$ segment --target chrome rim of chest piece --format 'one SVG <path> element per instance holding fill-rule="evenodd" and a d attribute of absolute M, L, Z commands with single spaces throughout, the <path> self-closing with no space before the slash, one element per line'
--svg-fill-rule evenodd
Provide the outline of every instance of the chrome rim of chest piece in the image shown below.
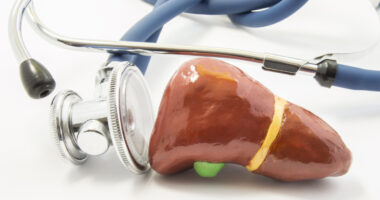
<path fill-rule="evenodd" d="M 83 101 L 79 95 L 72 91 L 63 91 L 57 94 L 53 100 L 51 106 L 51 123 L 57 146 L 62 157 L 74 164 L 81 164 L 85 162 L 88 157 L 98 156 L 106 152 L 109 146 L 114 146 L 117 154 L 124 166 L 131 170 L 133 173 L 141 174 L 150 169 L 148 155 L 148 144 L 154 121 L 154 114 L 148 86 L 140 70 L 135 66 L 127 62 L 113 62 L 100 70 L 101 74 L 105 74 L 104 78 L 98 79 L 96 100 Z"/>

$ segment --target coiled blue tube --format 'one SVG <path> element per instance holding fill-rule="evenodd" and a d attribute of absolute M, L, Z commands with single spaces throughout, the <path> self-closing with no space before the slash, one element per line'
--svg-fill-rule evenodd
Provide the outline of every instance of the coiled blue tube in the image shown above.
<path fill-rule="evenodd" d="M 261 27 L 270 25 L 278 22 L 286 18 L 292 14 L 296 11 L 306 3 L 306 1 L 302 0 L 284 0 L 262 11 L 244 13 L 240 14 L 229 15 L 230 18 L 234 23 L 246 26 L 255 27 Z"/>
<path fill-rule="evenodd" d="M 162 27 L 169 21 L 186 10 L 186 9 L 195 5 L 202 0 L 158 0 L 155 2 L 155 6 L 154 10 L 143 18 L 130 29 L 120 40 L 127 41 L 156 42 L 160 34 Z M 114 61 L 128 61 L 135 64 L 144 74 L 151 57 L 137 55 L 123 54 L 113 54 L 108 60 L 109 62 Z"/>
<path fill-rule="evenodd" d="M 133 26 L 120 40 L 128 41 L 156 42 L 160 34 L 162 27 L 169 21 L 181 13 L 185 12 L 197 14 L 220 15 L 228 15 L 229 17 L 234 23 L 251 27 L 261 27 L 270 25 L 278 22 L 286 18 L 292 14 L 305 4 L 308 0 L 144 0 L 147 2 L 155 5 L 155 9 Z M 137 55 L 123 54 L 112 54 L 108 61 L 129 61 L 137 65 L 144 74 L 151 57 Z"/>
<path fill-rule="evenodd" d="M 376 91 L 380 91 L 380 71 L 362 69 L 349 66 L 345 65 L 338 64 L 336 76 L 333 85 L 336 86 L 354 90 L 363 90 Z"/>

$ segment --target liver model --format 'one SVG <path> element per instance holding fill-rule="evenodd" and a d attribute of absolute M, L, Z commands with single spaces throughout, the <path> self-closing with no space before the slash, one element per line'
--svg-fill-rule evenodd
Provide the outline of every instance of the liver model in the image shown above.
<path fill-rule="evenodd" d="M 351 154 L 338 134 L 328 124 L 312 113 L 275 95 L 262 85 L 234 66 L 219 60 L 207 58 L 199 58 L 185 63 L 172 77 L 164 93 L 150 143 L 149 155 L 152 168 L 160 174 L 172 174 L 194 167 L 201 176 L 210 177 L 215 176 L 225 163 L 233 163 L 241 165 L 251 172 L 284 181 L 292 181 L 323 178 L 329 176 L 339 176 L 344 174 L 348 171 L 351 161 Z"/>

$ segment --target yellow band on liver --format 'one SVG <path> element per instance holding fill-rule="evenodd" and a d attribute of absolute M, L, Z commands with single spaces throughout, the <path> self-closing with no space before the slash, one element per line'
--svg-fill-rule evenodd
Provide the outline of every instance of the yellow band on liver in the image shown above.
<path fill-rule="evenodd" d="M 268 129 L 267 134 L 261 146 L 249 163 L 246 167 L 248 171 L 254 171 L 258 169 L 264 161 L 267 155 L 272 144 L 276 138 L 280 130 L 282 123 L 284 110 L 287 103 L 287 101 L 279 97 L 275 96 L 274 110 L 274 114 L 272 120 L 272 121 Z"/>

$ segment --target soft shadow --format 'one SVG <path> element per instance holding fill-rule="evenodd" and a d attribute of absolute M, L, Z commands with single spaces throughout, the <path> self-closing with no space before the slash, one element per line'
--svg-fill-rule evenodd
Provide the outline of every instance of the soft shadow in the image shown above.
<path fill-rule="evenodd" d="M 340 178 L 329 178 L 320 180 L 293 182 L 282 182 L 247 172 L 245 168 L 237 165 L 226 165 L 217 177 L 213 178 L 204 178 L 200 177 L 192 170 L 185 171 L 174 175 L 164 176 L 151 171 L 143 175 L 136 175 L 125 168 L 120 162 L 115 152 L 112 151 L 101 157 L 91 159 L 81 167 L 74 167 L 67 177 L 68 183 L 75 183 L 90 179 L 93 183 L 105 184 L 103 183 L 116 184 L 129 184 L 132 180 L 134 191 L 146 192 L 142 188 L 150 188 L 149 185 L 153 184 L 157 187 L 167 190 L 189 194 L 212 195 L 216 197 L 230 197 L 232 198 L 246 196 L 276 194 L 293 198 L 319 199 L 351 199 L 359 196 L 363 193 L 363 189 L 357 180 L 350 178 L 346 178 L 342 181 L 339 181 Z"/>
<path fill-rule="evenodd" d="M 257 195 L 274 194 L 272 193 L 293 197 L 300 197 L 310 199 L 318 199 L 318 200 L 327 198 L 334 199 L 345 199 L 357 197 L 361 192 L 361 186 L 355 181 L 350 181 L 343 184 L 340 182 L 334 182 L 334 180 L 329 178 L 325 179 L 309 181 L 289 182 L 284 182 L 278 181 L 258 175 L 247 172 L 243 167 L 235 165 L 227 165 L 216 178 L 203 178 L 198 176 L 192 169 L 185 172 L 174 175 L 168 176 L 157 175 L 153 176 L 153 181 L 159 185 L 173 190 L 191 194 L 198 193 L 203 194 L 207 194 L 215 196 L 229 197 L 233 198 L 237 196 Z"/>
<path fill-rule="evenodd" d="M 134 184 L 138 185 L 143 184 L 147 181 L 149 177 L 149 173 L 144 175 L 137 175 L 133 173 L 122 165 L 116 153 L 112 148 L 106 154 L 101 156 L 89 158 L 87 162 L 82 165 L 83 166 L 73 168 L 68 175 L 68 182 L 78 182 L 87 179 L 91 179 L 95 182 L 107 182 L 114 183 L 132 180 L 133 178 Z"/>

